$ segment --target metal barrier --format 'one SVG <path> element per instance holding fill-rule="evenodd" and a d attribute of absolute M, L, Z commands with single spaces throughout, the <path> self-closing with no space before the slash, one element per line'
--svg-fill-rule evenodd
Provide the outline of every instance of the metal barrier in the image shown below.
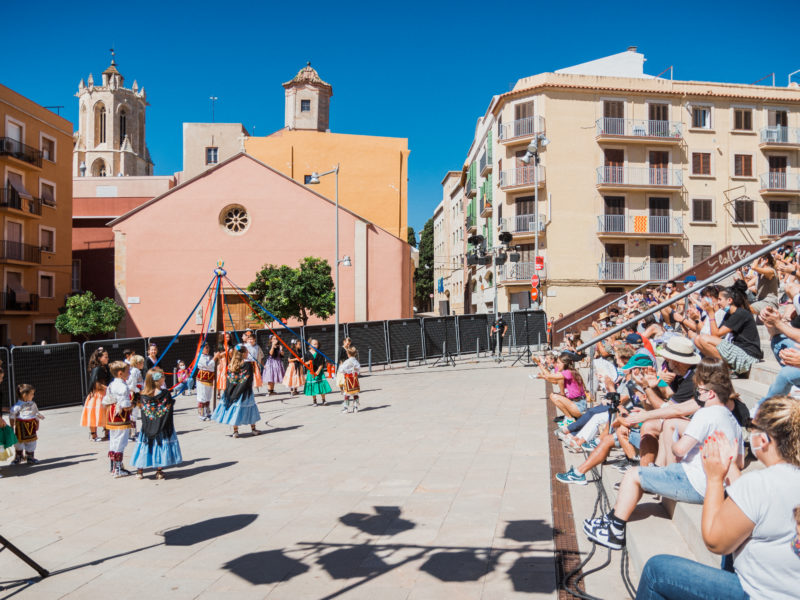
<path fill-rule="evenodd" d="M 456 316 L 448 316 L 446 317 L 434 317 L 422 319 L 423 324 L 424 354 L 425 358 L 434 358 L 443 356 L 444 347 L 444 343 L 446 343 L 448 354 L 454 355 L 458 353 L 458 337 L 456 327 Z"/>
<path fill-rule="evenodd" d="M 546 314 L 542 311 L 520 311 L 512 313 L 512 321 L 514 333 L 514 342 L 517 347 L 543 344 L 547 344 L 547 325 Z"/>
<path fill-rule="evenodd" d="M 304 343 L 304 350 L 307 351 L 306 343 L 313 339 L 317 339 L 319 343 L 319 348 L 323 354 L 333 361 L 337 361 L 338 352 L 339 348 L 335 348 L 335 325 L 330 324 L 320 325 L 306 326 L 302 328 Z M 339 341 L 340 345 L 345 336 L 345 325 L 340 323 Z"/>
<path fill-rule="evenodd" d="M 4 373 L 4 377 L 0 386 L 0 417 L 1 419 L 4 409 L 10 410 L 14 396 L 12 393 L 12 376 L 9 352 L 7 348 L 0 348 L 0 362 Z"/>
<path fill-rule="evenodd" d="M 147 354 L 147 340 L 144 338 L 123 338 L 119 339 L 93 340 L 84 342 L 82 346 L 82 352 L 83 362 L 82 369 L 84 389 L 85 395 L 88 395 L 88 382 L 89 374 L 88 365 L 91 356 L 97 348 L 103 348 L 109 355 L 109 363 L 124 359 L 123 352 L 126 349 L 130 349 L 136 354 L 140 355 L 146 358 Z"/>
<path fill-rule="evenodd" d="M 389 347 L 389 362 L 399 362 L 407 360 L 422 360 L 424 356 L 422 337 L 422 323 L 421 319 L 401 319 L 387 321 L 387 331 Z"/>
<path fill-rule="evenodd" d="M 11 350 L 13 382 L 13 386 L 25 383 L 33 385 L 36 389 L 35 400 L 39 409 L 82 404 L 84 400 L 82 375 L 80 367 L 81 360 L 80 356 L 81 350 L 79 343 L 67 343 L 15 347 Z"/>
<path fill-rule="evenodd" d="M 369 356 L 371 350 L 371 365 L 378 365 L 388 364 L 388 350 L 387 345 L 386 322 L 382 321 L 373 321 L 369 322 L 351 323 L 347 324 L 347 336 L 351 338 L 353 344 L 357 349 L 359 353 L 359 361 L 363 368 L 368 367 Z"/>
<path fill-rule="evenodd" d="M 174 374 L 176 370 L 178 360 L 183 360 L 188 368 L 197 350 L 197 345 L 201 338 L 201 334 L 186 334 L 178 336 L 174 343 L 164 355 L 164 353 L 167 347 L 172 340 L 174 336 L 162 336 L 152 337 L 148 339 L 148 344 L 155 343 L 158 349 L 158 354 L 161 358 L 158 365 L 165 373 L 172 373 L 170 380 L 173 386 L 176 382 Z"/>
<path fill-rule="evenodd" d="M 477 352 L 485 352 L 488 348 L 489 326 L 488 315 L 485 314 L 457 315 L 457 325 L 460 354 L 473 354 Z"/>

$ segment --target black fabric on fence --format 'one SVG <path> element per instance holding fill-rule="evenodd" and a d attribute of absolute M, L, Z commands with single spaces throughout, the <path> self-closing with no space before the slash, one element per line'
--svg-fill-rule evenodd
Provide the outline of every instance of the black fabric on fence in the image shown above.
<path fill-rule="evenodd" d="M 161 336 L 149 338 L 148 344 L 153 343 L 157 345 L 158 351 L 157 355 L 161 358 L 158 365 L 165 373 L 176 373 L 178 360 L 182 360 L 188 368 L 193 360 L 201 334 L 185 334 L 178 337 L 168 351 L 164 353 L 173 336 Z M 175 383 L 174 375 L 169 375 L 166 381 Z M 209 334 L 209 338 L 210 342 L 216 334 Z M 216 346 L 212 342 L 212 349 Z"/>
<path fill-rule="evenodd" d="M 83 368 L 84 392 L 88 394 L 87 386 L 89 373 L 88 368 L 89 359 L 96 349 L 102 347 L 109 355 L 109 363 L 124 360 L 123 351 L 130 348 L 133 352 L 146 358 L 147 354 L 147 340 L 144 338 L 122 338 L 120 339 L 92 340 L 83 343 Z"/>
<path fill-rule="evenodd" d="M 319 343 L 319 348 L 324 355 L 328 357 L 331 361 L 336 361 L 338 349 L 335 348 L 335 325 L 312 325 L 303 328 L 303 336 L 306 343 L 313 339 L 317 339 Z M 345 336 L 345 328 L 343 324 L 340 324 L 339 342 L 340 346 Z M 308 348 L 304 342 L 304 348 L 307 352 Z"/>
<path fill-rule="evenodd" d="M 457 335 L 456 328 L 456 317 L 452 316 L 446 317 L 434 317 L 422 319 L 423 323 L 424 341 L 424 352 L 425 358 L 435 358 L 443 355 L 444 346 L 444 342 L 446 342 L 448 354 L 454 355 L 458 353 Z"/>
<path fill-rule="evenodd" d="M 25 383 L 33 385 L 35 389 L 35 401 L 40 409 L 71 405 L 80 405 L 84 402 L 80 355 L 81 349 L 79 343 L 63 343 L 43 345 L 18 347 L 12 348 L 13 384 L 17 385 Z"/>
<path fill-rule="evenodd" d="M 477 346 L 476 339 L 479 343 L 481 352 L 486 351 L 488 347 L 489 318 L 484 314 L 459 315 L 457 318 L 460 354 L 470 354 L 476 351 Z"/>
<path fill-rule="evenodd" d="M 541 344 L 547 344 L 547 336 L 546 315 L 544 311 L 517 311 L 512 314 L 512 318 L 516 345 L 519 346 L 538 345 L 541 339 Z"/>
<path fill-rule="evenodd" d="M 369 350 L 371 350 L 371 360 L 373 365 L 380 365 L 388 363 L 387 345 L 385 321 L 370 321 L 372 322 L 350 323 L 347 326 L 347 335 L 351 338 L 353 345 L 357 348 L 359 355 L 359 360 L 362 367 L 367 367 L 369 358 Z"/>
<path fill-rule="evenodd" d="M 409 360 L 421 360 L 423 357 L 422 334 L 422 324 L 420 319 L 400 319 L 387 321 L 387 326 L 389 346 L 389 358 L 391 362 L 400 362 L 406 360 L 406 349 L 408 345 Z"/>
<path fill-rule="evenodd" d="M 269 339 L 273 333 L 287 346 L 291 346 L 291 339 L 301 340 L 301 327 L 292 327 L 292 329 L 297 332 L 297 336 L 291 331 L 280 326 L 275 326 L 273 331 L 261 329 L 256 332 L 257 343 L 263 350 L 266 358 L 270 345 Z M 283 361 L 284 367 L 288 367 L 288 360 L 292 355 L 285 346 L 281 345 L 283 352 Z"/>
<path fill-rule="evenodd" d="M 4 410 L 10 410 L 11 404 L 11 399 L 13 398 L 11 385 L 12 377 L 9 352 L 7 348 L 3 347 L 0 350 L 0 360 L 2 368 L 5 374 L 2 382 L 0 385 L 0 416 L 2 415 Z"/>

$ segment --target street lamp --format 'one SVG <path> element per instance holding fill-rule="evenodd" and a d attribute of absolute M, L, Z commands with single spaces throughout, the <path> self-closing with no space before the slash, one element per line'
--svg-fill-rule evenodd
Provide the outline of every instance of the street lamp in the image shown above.
<path fill-rule="evenodd" d="M 209 98 L 211 102 L 212 114 L 212 123 L 215 122 L 215 103 L 218 99 L 218 97 L 214 96 L 209 97 Z"/>
<path fill-rule="evenodd" d="M 335 174 L 335 270 L 335 336 L 334 361 L 338 362 L 339 342 L 339 265 L 341 264 L 347 267 L 353 266 L 349 255 L 339 259 L 339 200 L 338 196 L 339 182 L 339 171 L 340 167 L 338 163 L 333 169 L 322 173 L 312 172 L 307 182 L 308 185 L 316 185 L 320 183 L 320 178 L 330 174 Z"/>
<path fill-rule="evenodd" d="M 543 133 L 539 133 L 528 146 L 525 154 L 521 159 L 522 164 L 529 165 L 533 159 L 534 167 L 534 205 L 535 231 L 534 266 L 538 257 L 539 241 L 539 219 L 538 196 L 538 168 L 540 160 L 539 153 L 539 144 L 544 149 L 550 142 Z M 536 305 L 537 309 L 539 304 L 537 300 Z"/>

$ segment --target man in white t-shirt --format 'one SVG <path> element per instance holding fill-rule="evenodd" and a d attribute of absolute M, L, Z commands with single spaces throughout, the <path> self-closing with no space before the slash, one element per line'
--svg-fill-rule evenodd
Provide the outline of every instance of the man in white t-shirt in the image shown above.
<path fill-rule="evenodd" d="M 625 544 L 626 524 L 644 492 L 648 492 L 679 501 L 702 505 L 705 493 L 706 481 L 700 450 L 704 441 L 718 431 L 724 433 L 738 449 L 737 463 L 740 469 L 744 467 L 744 445 L 742 431 L 732 414 L 724 404 L 727 399 L 720 400 L 719 391 L 710 383 L 697 383 L 694 399 L 701 407 L 692 417 L 682 436 L 672 446 L 672 452 L 679 461 L 664 467 L 652 466 L 636 468 L 627 471 L 621 483 L 615 506 L 609 513 L 601 517 L 584 520 L 584 531 L 589 539 L 612 549 L 621 549 Z"/>

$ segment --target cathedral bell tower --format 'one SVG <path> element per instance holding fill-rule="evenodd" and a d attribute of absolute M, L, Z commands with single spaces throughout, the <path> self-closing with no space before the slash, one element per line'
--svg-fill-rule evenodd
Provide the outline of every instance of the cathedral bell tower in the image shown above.
<path fill-rule="evenodd" d="M 110 66 L 103 72 L 101 85 L 96 85 L 90 73 L 86 83 L 81 79 L 76 95 L 79 100 L 79 128 L 74 137 L 73 162 L 73 176 L 145 176 L 153 174 L 153 166 L 145 140 L 145 115 L 147 104 L 145 90 L 135 81 L 130 89 L 124 87 L 124 78 L 117 68 L 113 49 Z"/>
<path fill-rule="evenodd" d="M 308 62 L 291 81 L 284 83 L 285 93 L 285 128 L 324 131 L 329 130 L 329 117 L 330 99 L 332 95 L 332 86 L 321 79 L 315 69 Z"/>

